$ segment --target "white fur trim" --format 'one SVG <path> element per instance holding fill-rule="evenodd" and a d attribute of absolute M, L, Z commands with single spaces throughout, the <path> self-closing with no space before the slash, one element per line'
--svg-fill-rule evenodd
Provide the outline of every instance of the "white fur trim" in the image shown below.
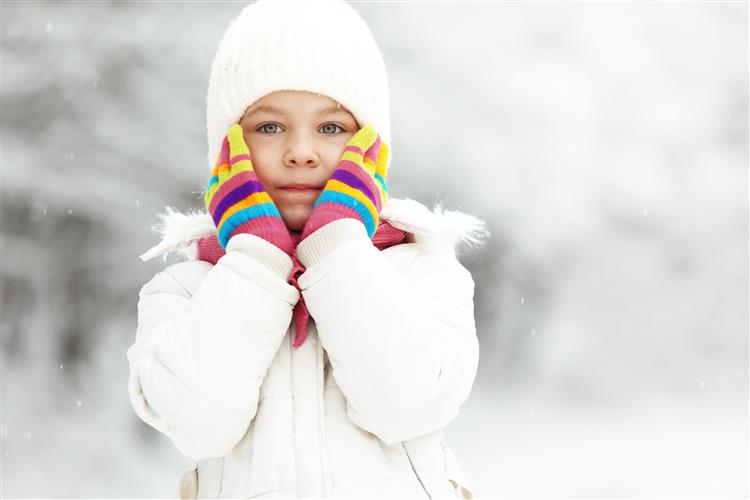
<path fill-rule="evenodd" d="M 439 251 L 456 251 L 456 247 L 461 243 L 465 243 L 472 247 L 482 245 L 490 233 L 484 221 L 476 217 L 460 211 L 445 209 L 442 202 L 436 202 L 432 211 L 422 204 L 409 198 L 401 199 L 390 198 L 379 214 L 385 220 L 395 227 L 412 233 L 415 243 L 420 243 Z"/>
<path fill-rule="evenodd" d="M 472 247 L 482 245 L 490 233 L 484 221 L 474 216 L 455 210 L 446 210 L 440 202 L 436 203 L 432 211 L 422 204 L 409 198 L 401 199 L 390 197 L 381 211 L 380 216 L 382 220 L 386 220 L 395 227 L 411 233 L 415 243 L 423 244 L 437 251 L 456 251 L 459 244 L 465 243 Z M 206 236 L 215 234 L 215 226 L 209 214 L 199 209 L 191 209 L 186 215 L 170 207 L 166 207 L 166 211 L 158 216 L 161 221 L 152 227 L 152 231 L 160 235 L 162 241 L 140 256 L 143 262 L 161 255 L 165 259 L 170 252 L 179 252 L 189 260 L 197 259 L 197 240 Z"/>
<path fill-rule="evenodd" d="M 165 260 L 169 252 L 180 252 L 191 261 L 197 258 L 197 247 L 195 243 L 198 239 L 216 233 L 215 225 L 209 214 L 199 209 L 190 209 L 186 215 L 177 210 L 167 206 L 165 212 L 157 215 L 160 221 L 151 228 L 152 232 L 161 235 L 161 242 L 140 256 L 141 260 L 145 262 L 161 254 Z"/>

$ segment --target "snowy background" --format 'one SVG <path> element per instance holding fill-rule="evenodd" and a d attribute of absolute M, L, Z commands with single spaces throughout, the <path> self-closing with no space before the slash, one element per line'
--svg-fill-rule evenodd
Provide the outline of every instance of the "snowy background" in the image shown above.
<path fill-rule="evenodd" d="M 391 84 L 394 151 L 390 185 L 394 196 L 414 198 L 431 206 L 435 201 L 485 218 L 493 236 L 482 249 L 463 249 L 460 259 L 475 275 L 480 367 L 474 393 L 445 432 L 478 497 L 747 497 L 748 436 L 748 3 L 353 3 L 371 26 L 384 54 Z M 180 475 L 193 464 L 164 436 L 137 419 L 126 398 L 127 350 L 135 338 L 137 292 L 165 264 L 158 259 L 143 264 L 137 257 L 158 240 L 149 230 L 166 204 L 183 210 L 201 206 L 200 192 L 206 183 L 205 95 L 210 64 L 221 35 L 245 3 L 2 2 L 2 10 L 2 497 L 175 497 Z"/>

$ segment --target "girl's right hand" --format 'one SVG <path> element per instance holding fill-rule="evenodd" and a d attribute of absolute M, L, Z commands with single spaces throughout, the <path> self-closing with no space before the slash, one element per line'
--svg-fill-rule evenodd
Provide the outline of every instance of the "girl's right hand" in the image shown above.
<path fill-rule="evenodd" d="M 237 234 L 244 233 L 254 234 L 272 243 L 289 255 L 294 251 L 291 235 L 277 207 L 260 182 L 254 170 L 249 149 L 244 140 L 242 127 L 238 124 L 233 124 L 224 139 L 220 153 L 212 172 L 204 198 L 206 206 L 216 225 L 218 241 L 225 250 L 231 237 Z"/>

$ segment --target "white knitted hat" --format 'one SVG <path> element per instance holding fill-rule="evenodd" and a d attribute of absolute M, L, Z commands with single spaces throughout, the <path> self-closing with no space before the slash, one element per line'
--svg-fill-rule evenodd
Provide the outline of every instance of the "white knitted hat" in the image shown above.
<path fill-rule="evenodd" d="M 207 99 L 208 168 L 214 167 L 224 137 L 232 124 L 236 123 L 248 107 L 266 94 L 281 90 L 304 90 L 328 96 L 350 110 L 361 127 L 371 123 L 390 148 L 391 156 L 389 93 L 386 70 L 382 55 L 369 28 L 356 10 L 344 0 L 260 0 L 245 7 L 230 24 L 219 45 L 211 67 Z"/>

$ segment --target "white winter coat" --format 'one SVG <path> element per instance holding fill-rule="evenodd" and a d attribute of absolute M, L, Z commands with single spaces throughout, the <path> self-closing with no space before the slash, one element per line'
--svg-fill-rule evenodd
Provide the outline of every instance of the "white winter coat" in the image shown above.
<path fill-rule="evenodd" d="M 405 242 L 380 251 L 371 242 L 362 223 L 346 218 L 329 224 L 298 245 L 297 255 L 307 270 L 297 279 L 310 313 L 308 337 L 300 348 L 293 348 L 292 310 L 301 293 L 286 281 L 293 262 L 287 254 L 261 238 L 247 234 L 233 236 L 217 265 L 196 259 L 196 239 L 216 231 L 208 214 L 198 212 L 186 215 L 172 211 L 162 217 L 162 242 L 140 257 L 145 260 L 177 250 L 188 258 L 157 273 L 139 292 L 137 339 L 127 351 L 130 373 L 127 392 L 135 412 L 143 420 L 169 437 L 179 450 L 196 461 L 196 471 L 183 477 L 184 490 L 196 482 L 198 498 L 397 497 L 472 498 L 472 490 L 441 432 L 456 415 L 472 390 L 478 364 L 478 344 L 475 330 L 472 275 L 456 258 L 457 242 L 478 243 L 487 232 L 481 220 L 457 211 L 430 210 L 413 200 L 390 198 L 381 213 L 381 218 L 410 233 Z"/>

